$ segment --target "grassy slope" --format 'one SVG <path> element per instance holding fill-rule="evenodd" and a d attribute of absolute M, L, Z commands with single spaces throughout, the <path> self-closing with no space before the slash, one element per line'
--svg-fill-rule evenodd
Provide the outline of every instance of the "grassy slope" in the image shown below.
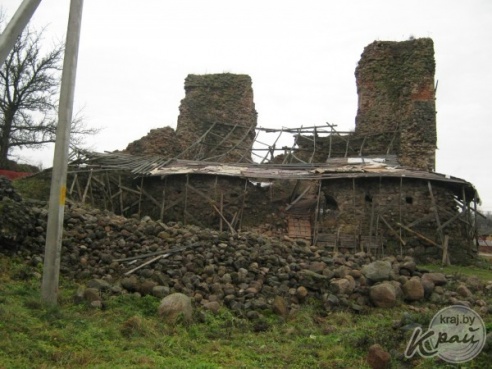
<path fill-rule="evenodd" d="M 107 300 L 106 308 L 101 310 L 74 304 L 71 299 L 78 287 L 63 280 L 60 295 L 60 308 L 48 308 L 41 305 L 39 294 L 40 285 L 39 270 L 0 256 L 0 369 L 30 368 L 102 368 L 225 368 L 368 368 L 365 359 L 368 347 L 377 342 L 396 356 L 404 351 L 409 335 L 392 328 L 393 321 L 401 318 L 404 312 L 409 313 L 415 321 L 427 325 L 435 311 L 428 309 L 417 313 L 407 305 L 391 310 L 371 309 L 363 314 L 343 312 L 323 314 L 314 301 L 285 321 L 275 315 L 267 315 L 258 322 L 252 322 L 236 317 L 226 310 L 215 316 L 209 313 L 199 312 L 195 323 L 188 325 L 166 326 L 155 316 L 159 300 L 152 297 L 139 298 L 127 295 Z M 414 358 L 412 368 L 439 368 L 454 367 L 428 359 Z M 490 359 L 483 352 L 478 358 L 462 367 L 471 368 L 486 368 Z M 480 270 L 485 278 L 492 279 L 491 271 Z M 486 316 L 485 320 L 488 327 L 492 328 L 492 318 Z M 393 367 L 405 367 L 404 363 L 395 361 Z"/>

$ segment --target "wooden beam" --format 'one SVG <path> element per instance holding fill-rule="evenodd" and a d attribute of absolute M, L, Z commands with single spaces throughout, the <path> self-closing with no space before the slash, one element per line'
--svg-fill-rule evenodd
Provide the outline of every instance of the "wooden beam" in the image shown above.
<path fill-rule="evenodd" d="M 242 203 L 240 211 L 240 215 L 238 229 L 239 233 L 242 229 L 242 222 L 244 211 L 247 193 L 248 193 L 247 189 L 249 181 L 246 178 L 245 183 L 244 190 L 243 194 Z"/>
<path fill-rule="evenodd" d="M 315 215 L 312 242 L 313 245 L 316 245 L 318 235 L 319 227 L 320 202 L 322 182 L 323 181 L 319 180 L 319 185 L 318 189 L 317 202 Z"/>
<path fill-rule="evenodd" d="M 406 225 L 406 227 L 410 228 L 414 227 L 419 224 L 423 222 L 427 221 L 433 218 L 434 218 L 434 214 L 429 214 L 416 220 Z"/>
<path fill-rule="evenodd" d="M 189 178 L 189 174 L 186 174 L 186 181 L 184 199 L 184 207 L 183 220 L 185 226 L 186 224 L 186 216 L 187 210 L 188 196 Z"/>
<path fill-rule="evenodd" d="M 428 181 L 428 185 L 431 201 L 432 207 L 433 213 L 434 211 L 435 218 L 437 225 L 438 225 L 437 230 L 438 235 L 441 242 L 443 241 L 443 236 L 441 224 L 437 206 L 433 192 L 432 186 L 430 181 Z"/>
<path fill-rule="evenodd" d="M 123 274 L 126 275 L 124 276 L 129 275 L 145 266 L 150 264 L 160 259 L 168 257 L 168 256 L 172 254 L 168 253 L 166 254 L 160 255 L 144 263 L 125 273 Z"/>
<path fill-rule="evenodd" d="M 131 188 L 124 186 L 120 186 L 120 189 L 124 190 L 128 192 L 130 192 L 134 194 L 139 195 L 141 194 L 141 192 Z M 139 188 L 138 186 L 137 188 Z"/>
<path fill-rule="evenodd" d="M 461 213 L 456 213 L 453 217 L 442 224 L 438 229 L 438 231 L 442 231 L 445 227 L 453 222 L 463 214 Z"/>
<path fill-rule="evenodd" d="M 164 212 L 166 197 L 166 196 L 167 178 L 167 176 L 164 180 L 164 185 L 162 193 L 162 200 L 160 209 L 160 220 L 162 221 L 164 217 Z"/>
<path fill-rule="evenodd" d="M 87 193 L 88 192 L 92 177 L 93 171 L 92 173 L 92 169 L 89 174 L 88 180 L 86 185 L 84 191 L 82 198 L 82 203 L 84 204 L 86 199 Z"/>
<path fill-rule="evenodd" d="M 142 188 L 138 186 L 136 187 L 141 191 L 141 195 L 142 194 L 155 204 L 158 208 L 161 208 L 161 205 L 155 198 Z"/>
<path fill-rule="evenodd" d="M 141 216 L 141 209 L 142 197 L 143 191 L 144 177 L 141 178 L 141 183 L 140 187 L 138 186 L 136 187 L 140 189 L 139 195 L 138 212 L 139 219 Z"/>
<path fill-rule="evenodd" d="M 123 209 L 122 212 L 122 216 L 124 212 L 131 209 L 133 207 L 137 205 L 138 205 L 139 201 L 140 200 L 137 200 L 131 204 Z"/>
<path fill-rule="evenodd" d="M 223 214 L 223 212 L 215 205 L 215 201 L 213 200 L 202 192 L 192 186 L 188 184 L 185 186 L 205 199 L 212 207 L 218 214 L 222 220 L 226 223 L 231 231 L 231 233 L 236 234 L 236 232 L 232 226 L 227 220 Z M 221 198 L 222 199 L 223 198 L 222 195 Z M 221 200 L 221 204 L 223 201 Z"/>
<path fill-rule="evenodd" d="M 107 171 L 105 172 L 106 176 L 107 187 L 108 189 L 109 203 L 111 207 L 111 211 L 114 212 L 114 208 L 113 197 L 112 193 L 110 180 L 109 178 L 109 174 Z"/>
<path fill-rule="evenodd" d="M 442 248 L 443 252 L 442 261 L 442 265 L 444 265 L 449 266 L 450 264 L 449 254 L 448 252 L 449 236 L 445 234 Z"/>
<path fill-rule="evenodd" d="M 164 208 L 163 212 L 164 212 L 169 209 L 173 207 L 183 201 L 183 198 L 182 197 L 172 202 Z"/>
<path fill-rule="evenodd" d="M 400 177 L 399 195 L 399 199 L 398 203 L 399 207 L 399 223 L 403 222 L 402 221 L 402 191 L 403 181 L 403 177 Z M 400 255 L 403 256 L 403 247 L 402 249 L 403 244 L 401 242 L 400 245 Z M 400 237 L 400 241 L 402 238 L 402 231 L 400 227 L 399 231 Z"/>
<path fill-rule="evenodd" d="M 224 221 L 228 226 L 232 234 L 236 234 L 236 232 L 232 226 L 227 220 L 217 207 L 213 204 L 211 204 L 214 209 Z"/>
<path fill-rule="evenodd" d="M 124 210 L 123 199 L 122 183 L 121 178 L 121 173 L 118 177 L 118 186 L 119 190 L 120 210 L 120 215 L 123 215 Z"/>
<path fill-rule="evenodd" d="M 403 246 L 406 246 L 406 241 L 401 238 L 399 232 L 396 231 L 386 220 L 382 214 L 379 214 L 379 216 L 392 233 L 397 237 Z M 398 225 L 400 224 L 398 223 L 397 223 Z"/>
<path fill-rule="evenodd" d="M 398 226 L 413 234 L 422 240 L 441 249 L 442 249 L 442 246 L 431 240 L 426 237 L 418 232 L 415 231 L 399 223 L 397 223 Z"/>
<path fill-rule="evenodd" d="M 304 195 L 311 189 L 312 185 L 310 183 L 303 192 L 293 201 L 286 207 L 285 211 L 287 211 L 294 205 L 303 198 Z"/>

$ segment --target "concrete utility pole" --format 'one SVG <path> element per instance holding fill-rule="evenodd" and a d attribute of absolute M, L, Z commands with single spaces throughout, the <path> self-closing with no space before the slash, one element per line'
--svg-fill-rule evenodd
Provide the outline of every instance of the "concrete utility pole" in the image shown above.
<path fill-rule="evenodd" d="M 58 118 L 50 195 L 44 265 L 41 293 L 43 302 L 52 305 L 57 305 L 58 293 L 60 264 L 63 229 L 64 211 L 66 192 L 66 183 L 70 134 L 72 118 L 78 51 L 82 16 L 83 0 L 71 0 L 64 59 L 59 105 Z"/>
<path fill-rule="evenodd" d="M 3 64 L 11 51 L 18 37 L 22 33 L 38 6 L 41 0 L 24 0 L 19 7 L 0 37 L 0 65 Z"/>

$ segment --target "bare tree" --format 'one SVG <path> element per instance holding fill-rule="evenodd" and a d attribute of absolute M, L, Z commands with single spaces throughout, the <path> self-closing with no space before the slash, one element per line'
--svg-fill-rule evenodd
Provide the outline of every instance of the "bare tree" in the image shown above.
<path fill-rule="evenodd" d="M 11 165 L 8 159 L 10 150 L 15 147 L 24 148 L 40 148 L 45 144 L 55 142 L 57 119 L 57 102 L 64 51 L 64 45 L 56 45 L 49 51 L 43 52 L 42 38 L 43 32 L 37 32 L 27 28 L 18 39 L 13 49 L 4 63 L 0 68 L 0 168 L 7 168 Z M 79 117 L 72 122 L 72 135 L 74 139 L 74 145 L 82 141 L 81 136 L 95 134 L 99 130 L 86 127 L 83 120 Z"/>

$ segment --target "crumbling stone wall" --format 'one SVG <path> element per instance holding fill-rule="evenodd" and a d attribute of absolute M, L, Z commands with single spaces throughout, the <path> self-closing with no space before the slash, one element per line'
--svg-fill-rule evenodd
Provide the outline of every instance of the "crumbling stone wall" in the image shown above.
<path fill-rule="evenodd" d="M 124 151 L 133 155 L 156 156 L 174 157 L 183 151 L 183 145 L 177 138 L 175 130 L 170 127 L 163 127 L 161 128 L 153 129 L 145 136 L 130 143 Z"/>
<path fill-rule="evenodd" d="M 185 81 L 185 97 L 181 102 L 176 131 L 170 127 L 165 127 L 151 130 L 147 135 L 129 144 L 124 151 L 134 155 L 152 155 L 194 160 L 203 160 L 227 162 L 251 162 L 251 151 L 255 136 L 255 129 L 257 122 L 257 115 L 254 104 L 251 78 L 246 75 L 226 74 L 188 75 Z"/>
<path fill-rule="evenodd" d="M 261 228 L 265 232 L 272 234 L 286 234 L 285 209 L 294 184 L 280 181 L 270 186 L 261 186 L 244 179 L 233 177 L 201 175 L 189 175 L 169 176 L 167 180 L 154 177 L 149 178 L 144 181 L 144 187 L 146 192 L 156 199 L 164 199 L 165 211 L 162 218 L 164 222 L 177 221 L 218 229 L 221 221 L 218 211 L 222 208 L 222 212 L 225 217 L 235 228 L 244 230 Z M 141 203 L 141 213 L 160 220 L 160 209 L 155 203 L 144 196 Z M 228 230 L 228 226 L 225 221 L 221 222 L 223 230 Z"/>
<path fill-rule="evenodd" d="M 422 38 L 400 42 L 376 41 L 365 48 L 355 72 L 359 99 L 355 135 L 395 132 L 393 144 L 403 166 L 424 170 L 432 171 L 435 167 L 436 131 L 434 78 L 435 68 L 433 41 L 429 38 Z"/>
<path fill-rule="evenodd" d="M 334 234 L 337 233 L 369 236 L 371 228 L 373 233 L 382 235 L 387 241 L 386 247 L 394 247 L 395 251 L 399 251 L 399 243 L 397 238 L 385 223 L 382 218 L 399 234 L 400 229 L 397 223 L 405 225 L 425 219 L 410 228 L 438 244 L 443 244 L 437 232 L 438 227 L 427 182 L 419 179 L 408 179 L 384 178 L 344 179 L 325 181 L 322 188 L 325 210 L 320 222 L 320 231 Z M 432 188 L 433 194 L 437 207 L 441 224 L 447 223 L 457 212 L 453 191 L 447 186 L 432 182 Z M 462 222 L 456 220 L 444 228 L 444 233 L 450 236 L 450 251 L 454 258 L 469 257 L 470 245 L 466 243 L 465 227 Z M 442 252 L 434 246 L 427 244 L 410 232 L 402 230 L 402 238 L 407 241 L 406 250 L 413 248 L 417 256 L 423 257 L 430 256 L 439 258 Z"/>
<path fill-rule="evenodd" d="M 185 88 L 186 96 L 181 102 L 176 133 L 178 138 L 183 145 L 188 148 L 201 139 L 204 134 L 213 126 L 212 130 L 195 146 L 187 152 L 184 158 L 199 160 L 209 159 L 213 161 L 221 160 L 227 162 L 245 161 L 251 158 L 251 151 L 254 140 L 257 121 L 257 115 L 254 104 L 251 78 L 246 75 L 226 74 L 188 75 L 185 81 Z"/>

